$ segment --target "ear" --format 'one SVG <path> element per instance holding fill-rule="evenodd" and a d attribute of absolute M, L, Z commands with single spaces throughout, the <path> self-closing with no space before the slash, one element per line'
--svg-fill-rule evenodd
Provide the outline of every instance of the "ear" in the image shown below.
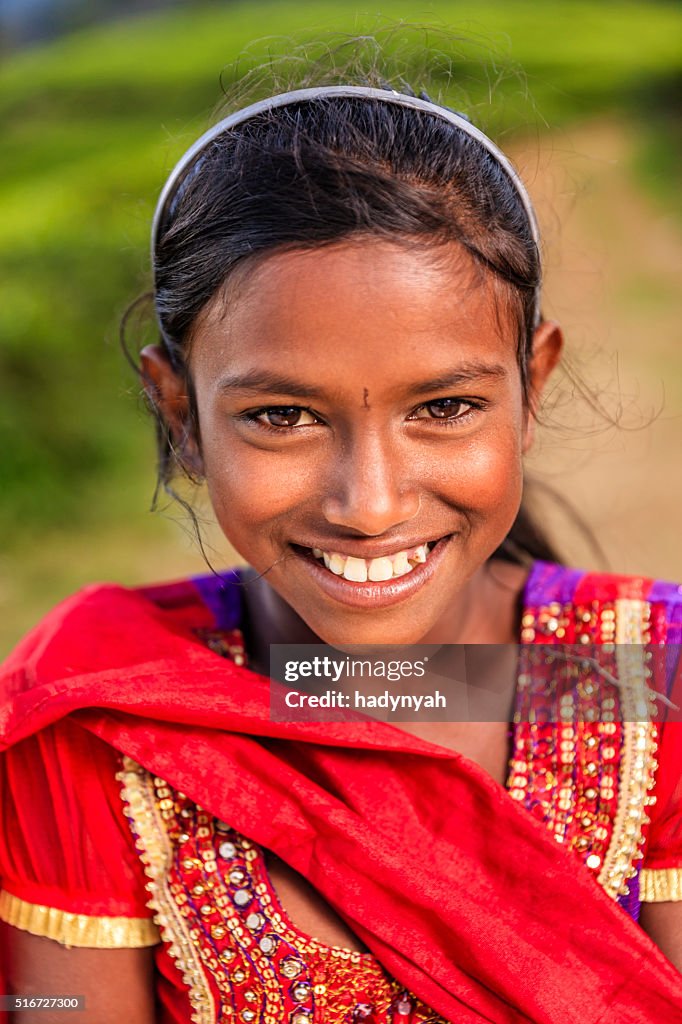
<path fill-rule="evenodd" d="M 177 457 L 192 475 L 201 476 L 203 468 L 195 426 L 192 421 L 191 409 L 186 380 L 173 367 L 166 351 L 161 345 L 148 345 L 140 352 L 141 368 L 141 378 L 147 397 L 153 408 L 157 410 L 168 428 Z"/>
<path fill-rule="evenodd" d="M 563 335 L 559 325 L 552 321 L 543 321 L 536 329 L 533 336 L 532 353 L 529 365 L 529 405 L 524 433 L 523 452 L 527 452 L 532 445 L 535 437 L 536 415 L 542 394 L 550 375 L 559 362 L 563 346 Z"/>

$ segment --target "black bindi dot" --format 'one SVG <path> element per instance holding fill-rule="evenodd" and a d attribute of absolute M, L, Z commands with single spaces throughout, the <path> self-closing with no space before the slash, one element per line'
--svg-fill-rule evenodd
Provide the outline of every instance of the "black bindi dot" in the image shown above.
<path fill-rule="evenodd" d="M 366 386 L 363 390 L 363 408 L 367 410 L 371 409 L 369 402 L 369 392 Z"/>

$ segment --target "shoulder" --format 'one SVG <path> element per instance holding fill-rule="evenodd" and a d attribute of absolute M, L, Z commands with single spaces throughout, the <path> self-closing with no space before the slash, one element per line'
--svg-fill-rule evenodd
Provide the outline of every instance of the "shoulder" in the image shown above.
<path fill-rule="evenodd" d="M 654 601 L 666 601 L 682 605 L 682 585 L 670 580 L 657 579 L 653 576 L 612 572 L 602 572 L 550 562 L 536 561 L 529 574 L 527 584 L 528 597 L 538 603 L 549 598 L 564 601 L 584 597 L 600 601 L 622 599 Z"/>
<path fill-rule="evenodd" d="M 87 638 L 94 633 L 104 636 L 117 630 L 122 616 L 139 614 L 139 601 L 135 591 L 115 584 L 99 583 L 85 587 L 59 603 L 27 633 L 0 667 L 3 693 L 50 674 L 51 665 L 60 672 L 76 674 L 81 668 L 83 658 L 87 656 Z M 68 646 L 68 657 L 63 649 Z"/>
<path fill-rule="evenodd" d="M 73 676 L 97 668 L 124 666 L 129 659 L 138 660 L 142 642 L 146 659 L 151 659 L 166 651 L 166 644 L 173 635 L 186 635 L 193 630 L 213 625 L 215 616 L 206 598 L 210 595 L 210 586 L 203 577 L 129 588 L 115 583 L 98 583 L 87 586 L 56 605 L 19 643 L 0 668 L 0 696 L 6 696 L 44 681 Z M 225 576 L 225 583 L 233 583 L 237 575 L 232 573 Z"/>
<path fill-rule="evenodd" d="M 648 680 L 642 684 L 657 694 L 656 722 L 666 721 L 666 746 L 678 729 L 679 713 L 674 708 L 682 697 L 682 663 L 679 657 L 679 646 L 682 642 L 682 587 L 675 582 L 638 575 L 595 572 L 549 563 L 538 562 L 534 565 L 526 585 L 524 608 L 521 625 L 521 642 L 525 644 L 565 645 L 574 660 L 576 653 L 573 644 L 601 666 L 630 679 Z M 627 687 L 620 696 L 634 699 L 634 691 Z"/>
<path fill-rule="evenodd" d="M 139 636 L 154 635 L 155 609 L 139 592 L 114 584 L 94 584 L 83 589 L 58 604 L 22 639 L 0 668 L 0 735 L 11 706 L 24 711 L 30 706 L 46 701 L 55 685 L 68 680 L 74 682 L 85 674 L 124 666 L 138 656 Z"/>
<path fill-rule="evenodd" d="M 549 613 L 552 627 L 558 615 L 584 620 L 591 642 L 682 642 L 682 586 L 674 581 L 658 579 L 651 576 L 610 572 L 600 572 L 545 562 L 535 562 L 526 582 L 524 601 L 526 611 L 537 618 L 537 612 Z M 601 627 L 595 634 L 594 626 Z"/>
<path fill-rule="evenodd" d="M 98 706 L 133 695 L 133 677 L 156 678 L 171 666 L 191 666 L 210 631 L 236 623 L 240 612 L 240 575 L 233 570 L 219 577 L 202 577 L 142 588 L 128 588 L 115 584 L 98 584 L 87 587 L 58 605 L 21 642 L 0 669 L 0 750 L 78 708 Z"/>
<path fill-rule="evenodd" d="M 0 749 L 10 741 L 14 742 L 69 712 L 68 695 L 83 689 L 94 692 L 107 674 L 165 657 L 181 642 L 179 618 L 157 601 L 162 588 L 154 588 L 149 592 L 107 583 L 88 586 L 60 603 L 24 637 L 0 668 Z"/>

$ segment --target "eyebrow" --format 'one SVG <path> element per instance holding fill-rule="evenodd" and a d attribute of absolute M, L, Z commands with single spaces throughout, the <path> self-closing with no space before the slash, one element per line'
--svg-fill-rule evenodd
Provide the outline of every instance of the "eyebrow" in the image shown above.
<path fill-rule="evenodd" d="M 453 369 L 428 380 L 416 382 L 408 391 L 409 395 L 415 396 L 430 392 L 444 390 L 448 388 L 457 388 L 472 384 L 505 380 L 509 376 L 506 368 L 500 364 L 491 364 L 476 362 L 467 362 Z"/>
<path fill-rule="evenodd" d="M 221 393 L 228 393 L 236 391 L 244 393 L 259 393 L 263 392 L 287 394 L 305 398 L 314 398 L 322 396 L 324 392 L 319 386 L 303 382 L 272 371 L 254 369 L 241 374 L 228 374 L 220 378 L 216 389 Z M 508 370 L 503 365 L 475 362 L 467 362 L 428 380 L 418 382 L 406 389 L 407 396 L 415 396 L 430 392 L 459 387 L 472 384 L 507 379 Z"/>

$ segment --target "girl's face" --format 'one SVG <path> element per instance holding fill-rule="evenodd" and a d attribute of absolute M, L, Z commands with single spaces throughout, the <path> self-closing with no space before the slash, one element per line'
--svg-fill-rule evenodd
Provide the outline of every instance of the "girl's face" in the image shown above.
<path fill-rule="evenodd" d="M 522 455 L 530 442 L 531 418 L 523 401 L 513 325 L 503 312 L 488 274 L 479 273 L 456 244 L 429 250 L 410 248 L 381 240 L 366 239 L 267 257 L 206 307 L 194 329 L 189 367 L 195 387 L 200 431 L 200 459 L 216 516 L 227 538 L 280 598 L 326 643 L 409 643 L 442 637 L 464 609 L 481 568 L 508 533 L 519 508 L 522 490 Z M 145 363 L 173 425 L 186 413 L 180 383 L 158 352 Z M 560 351 L 560 334 L 554 325 L 546 324 L 537 331 L 530 380 L 539 392 Z"/>

